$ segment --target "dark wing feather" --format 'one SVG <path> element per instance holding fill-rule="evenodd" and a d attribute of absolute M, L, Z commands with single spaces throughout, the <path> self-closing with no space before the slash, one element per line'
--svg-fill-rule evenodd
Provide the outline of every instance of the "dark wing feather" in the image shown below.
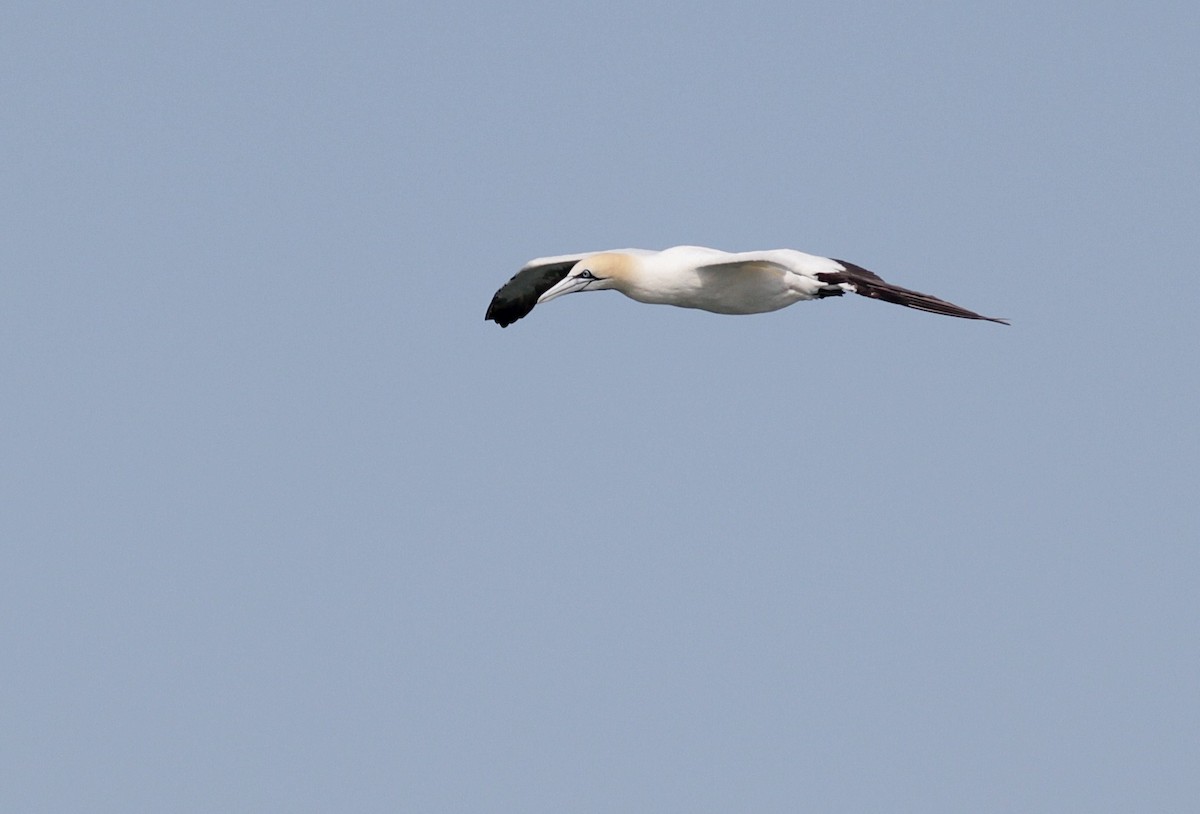
<path fill-rule="evenodd" d="M 970 319 L 985 320 L 1007 325 L 1007 320 L 984 316 L 936 297 L 890 284 L 872 272 L 851 263 L 841 260 L 834 260 L 846 269 L 842 272 L 829 272 L 816 274 L 817 280 L 834 285 L 846 283 L 852 284 L 859 295 L 937 314 Z"/>
<path fill-rule="evenodd" d="M 564 278 L 577 261 L 577 258 L 569 260 L 533 266 L 524 267 L 496 292 L 486 312 L 485 319 L 494 321 L 503 328 L 527 315 L 534 307 L 542 294 Z"/>

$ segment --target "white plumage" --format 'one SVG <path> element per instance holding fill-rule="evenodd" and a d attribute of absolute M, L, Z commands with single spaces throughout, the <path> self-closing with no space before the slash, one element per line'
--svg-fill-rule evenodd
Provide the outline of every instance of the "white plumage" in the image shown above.
<path fill-rule="evenodd" d="M 529 262 L 495 294 L 485 317 L 504 327 L 526 315 L 535 305 L 578 291 L 614 289 L 639 302 L 674 305 L 725 314 L 751 314 L 777 310 L 801 301 L 853 293 L 939 314 L 1008 324 L 1005 320 L 983 316 L 933 296 L 892 285 L 868 270 L 847 262 L 786 249 L 734 253 L 694 246 L 680 246 L 660 251 L 627 249 L 539 258 Z"/>

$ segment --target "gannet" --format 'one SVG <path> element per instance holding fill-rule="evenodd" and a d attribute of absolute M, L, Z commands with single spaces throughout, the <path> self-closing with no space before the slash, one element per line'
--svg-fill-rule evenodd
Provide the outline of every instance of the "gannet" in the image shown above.
<path fill-rule="evenodd" d="M 484 318 L 505 327 L 527 315 L 535 306 L 574 292 L 614 289 L 639 302 L 699 309 L 722 314 L 753 314 L 777 310 L 801 301 L 840 296 L 847 292 L 937 314 L 1009 324 L 1005 319 L 984 316 L 941 299 L 887 283 L 874 273 L 849 262 L 786 249 L 733 253 L 697 246 L 678 246 L 660 251 L 625 249 L 537 258 L 526 263 L 494 296 Z"/>

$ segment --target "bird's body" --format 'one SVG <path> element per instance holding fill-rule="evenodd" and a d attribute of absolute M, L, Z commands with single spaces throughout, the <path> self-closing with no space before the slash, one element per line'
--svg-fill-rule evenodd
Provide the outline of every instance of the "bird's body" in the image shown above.
<path fill-rule="evenodd" d="M 815 298 L 822 285 L 812 275 L 819 271 L 833 271 L 841 269 L 830 260 L 792 250 L 778 250 L 733 254 L 703 247 L 680 246 L 660 252 L 634 256 L 631 261 L 637 272 L 624 278 L 623 293 L 639 302 L 674 305 L 725 314 L 752 314 L 777 310 L 802 300 Z"/>
<path fill-rule="evenodd" d="M 773 311 L 801 301 L 841 295 L 848 292 L 945 315 L 1001 322 L 1005 320 L 982 316 L 943 300 L 886 283 L 876 275 L 851 263 L 786 249 L 734 253 L 694 246 L 680 246 L 660 251 L 629 249 L 541 258 L 528 262 L 494 297 L 485 317 L 505 326 L 525 316 L 535 305 L 568 293 L 612 288 L 639 302 L 699 309 L 724 314 L 749 314 Z"/>

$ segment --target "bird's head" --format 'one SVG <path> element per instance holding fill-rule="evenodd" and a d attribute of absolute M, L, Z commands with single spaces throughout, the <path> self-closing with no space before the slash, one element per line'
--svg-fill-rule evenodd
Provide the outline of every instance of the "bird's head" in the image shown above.
<path fill-rule="evenodd" d="M 563 295 L 577 292 L 619 288 L 628 275 L 633 258 L 629 255 L 618 252 L 604 252 L 585 257 L 575 264 L 564 278 L 541 295 L 536 302 L 544 303 Z"/>

